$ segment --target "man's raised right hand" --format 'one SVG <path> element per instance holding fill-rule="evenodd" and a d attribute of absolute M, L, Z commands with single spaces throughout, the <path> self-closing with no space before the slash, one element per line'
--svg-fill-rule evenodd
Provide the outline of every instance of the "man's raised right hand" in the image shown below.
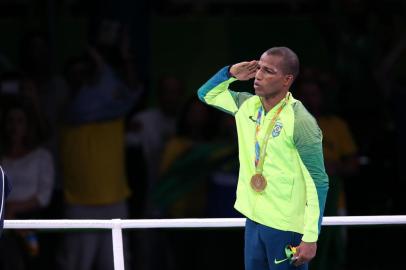
<path fill-rule="evenodd" d="M 247 62 L 242 62 L 232 65 L 230 69 L 230 74 L 238 80 L 244 81 L 247 80 L 254 78 L 257 70 L 258 65 L 258 61 L 254 60 L 253 61 Z"/>

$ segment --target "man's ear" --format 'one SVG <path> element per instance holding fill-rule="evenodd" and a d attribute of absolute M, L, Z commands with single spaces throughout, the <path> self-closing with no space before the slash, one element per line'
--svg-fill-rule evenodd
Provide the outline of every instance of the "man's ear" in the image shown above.
<path fill-rule="evenodd" d="M 294 77 L 293 79 L 293 75 L 285 75 L 284 80 L 284 84 L 285 86 L 289 86 L 293 83 Z"/>

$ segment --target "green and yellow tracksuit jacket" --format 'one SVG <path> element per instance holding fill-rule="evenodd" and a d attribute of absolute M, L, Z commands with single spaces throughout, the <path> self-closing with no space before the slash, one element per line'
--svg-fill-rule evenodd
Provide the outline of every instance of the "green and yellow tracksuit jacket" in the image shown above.
<path fill-rule="evenodd" d="M 235 208 L 248 218 L 261 224 L 280 230 L 297 232 L 303 234 L 302 240 L 306 242 L 317 242 L 328 189 L 328 178 L 324 166 L 322 148 L 322 135 L 316 121 L 300 102 L 291 96 L 276 120 L 275 128 L 272 130 L 267 147 L 262 173 L 268 182 L 264 191 L 259 193 L 253 190 L 250 185 L 251 178 L 255 173 L 255 149 L 256 119 L 259 108 L 262 104 L 259 97 L 245 92 L 234 92 L 229 89 L 229 84 L 237 80 L 229 75 L 228 67 L 224 67 L 198 90 L 199 99 L 207 104 L 234 115 L 237 124 L 240 168 Z M 261 128 L 258 134 L 259 143 L 264 138 L 267 127 L 281 104 L 280 103 L 262 117 L 260 124 Z"/>

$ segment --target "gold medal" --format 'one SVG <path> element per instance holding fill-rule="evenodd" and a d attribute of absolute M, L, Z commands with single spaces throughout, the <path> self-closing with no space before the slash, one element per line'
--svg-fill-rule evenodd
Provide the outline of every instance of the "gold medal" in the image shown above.
<path fill-rule="evenodd" d="M 256 173 L 258 174 L 253 175 L 250 183 L 252 188 L 257 192 L 262 192 L 266 187 L 267 183 L 265 178 L 262 174 Z"/>
<path fill-rule="evenodd" d="M 282 110 L 288 102 L 290 97 L 290 93 L 288 92 L 284 100 L 280 106 L 275 113 L 265 132 L 261 145 L 259 142 L 260 120 L 262 116 L 262 105 L 258 110 L 258 114 L 256 122 L 255 139 L 255 159 L 254 161 L 256 174 L 252 176 L 250 184 L 252 189 L 257 192 L 261 192 L 264 191 L 267 185 L 267 182 L 265 178 L 262 174 L 264 162 L 266 154 L 267 145 L 270 138 L 269 138 L 273 129 L 275 129 L 275 136 L 273 133 L 273 137 L 278 136 L 280 132 L 281 125 L 276 126 L 276 121 Z"/>

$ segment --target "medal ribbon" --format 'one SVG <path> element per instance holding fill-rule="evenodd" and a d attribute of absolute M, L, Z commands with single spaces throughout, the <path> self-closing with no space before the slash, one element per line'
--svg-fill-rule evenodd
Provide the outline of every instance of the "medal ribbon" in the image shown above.
<path fill-rule="evenodd" d="M 262 147 L 260 146 L 259 141 L 259 132 L 261 128 L 260 126 L 260 122 L 262 117 L 263 111 L 263 107 L 262 104 L 258 110 L 258 113 L 256 122 L 255 145 L 255 161 L 256 173 L 258 174 L 262 174 L 263 168 L 264 159 L 266 154 L 266 149 L 270 134 L 274 127 L 277 119 L 279 115 L 288 102 L 290 95 L 290 93 L 288 93 L 283 102 L 280 106 L 271 120 L 269 124 L 264 137 L 262 141 Z"/>

